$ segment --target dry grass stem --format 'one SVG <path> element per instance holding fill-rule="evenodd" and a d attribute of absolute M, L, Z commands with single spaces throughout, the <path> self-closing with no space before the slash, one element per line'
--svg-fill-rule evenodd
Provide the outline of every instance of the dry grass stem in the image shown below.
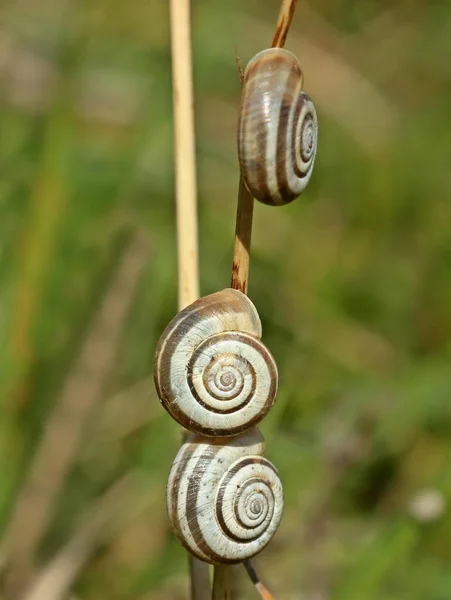
<path fill-rule="evenodd" d="M 172 71 L 175 143 L 176 192 L 177 222 L 178 275 L 179 283 L 179 308 L 181 309 L 195 301 L 199 296 L 198 254 L 196 184 L 195 149 L 192 70 L 190 34 L 190 13 L 189 0 L 171 0 L 170 6 Z"/>
<path fill-rule="evenodd" d="M 242 178 L 240 178 L 239 191 L 239 196 L 237 208 L 236 226 L 234 248 L 231 287 L 240 291 L 247 295 L 248 285 L 251 239 L 254 201 L 245 185 Z"/>
<path fill-rule="evenodd" d="M 297 0 L 282 0 L 275 32 L 272 43 L 272 47 L 283 48 L 285 44 L 286 39 L 291 23 L 296 6 Z"/>

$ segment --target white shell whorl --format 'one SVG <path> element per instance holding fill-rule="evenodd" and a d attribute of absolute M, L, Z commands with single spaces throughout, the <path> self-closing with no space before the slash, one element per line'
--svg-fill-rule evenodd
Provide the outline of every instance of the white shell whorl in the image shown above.
<path fill-rule="evenodd" d="M 192 434 L 180 450 L 173 464 L 169 478 L 167 490 L 168 513 L 173 529 L 185 547 L 193 554 L 202 560 L 214 564 L 242 562 L 260 552 L 273 536 L 280 522 L 283 511 L 283 490 L 277 471 L 271 463 L 263 457 L 264 443 L 262 434 L 255 428 L 230 440 L 208 438 Z"/>
<path fill-rule="evenodd" d="M 246 185 L 253 197 L 266 204 L 279 205 L 290 202 L 299 196 L 306 187 L 312 174 L 317 148 L 318 122 L 314 105 L 306 93 L 302 91 L 303 77 L 299 63 L 295 55 L 288 51 L 280 48 L 271 48 L 258 53 L 247 65 L 244 75 L 238 130 L 238 152 L 241 172 Z"/>
<path fill-rule="evenodd" d="M 248 297 L 236 290 L 227 289 L 198 300 L 179 313 L 171 322 L 161 336 L 155 356 L 154 369 L 155 385 L 162 404 L 174 419 L 189 430 L 206 435 L 234 436 L 252 427 L 264 417 L 273 405 L 277 390 L 277 367 L 270 353 L 260 340 L 261 326 L 257 311 Z"/>

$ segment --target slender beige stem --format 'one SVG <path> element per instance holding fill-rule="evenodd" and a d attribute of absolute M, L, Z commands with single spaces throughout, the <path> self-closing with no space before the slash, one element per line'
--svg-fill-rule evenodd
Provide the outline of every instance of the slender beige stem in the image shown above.
<path fill-rule="evenodd" d="M 254 200 L 245 185 L 242 178 L 240 178 L 238 202 L 237 207 L 235 238 L 232 274 L 231 287 L 240 291 L 247 295 L 248 285 L 251 240 Z"/>
<path fill-rule="evenodd" d="M 181 309 L 196 300 L 199 296 L 196 185 L 195 151 L 192 70 L 190 35 L 190 11 L 189 0 L 171 0 L 170 7 L 171 30 L 172 72 L 174 115 L 177 225 L 178 268 L 179 288 L 179 308 Z"/>
<path fill-rule="evenodd" d="M 199 296 L 198 245 L 197 220 L 195 148 L 191 46 L 190 23 L 190 7 L 189 0 L 171 0 L 170 5 L 173 98 L 175 139 L 176 198 L 177 220 L 178 284 L 178 301 L 180 310 L 195 301 Z M 210 600 L 210 583 L 208 566 L 190 555 L 189 562 L 192 600 Z"/>
<path fill-rule="evenodd" d="M 295 9 L 297 0 L 282 0 L 281 8 L 280 9 L 275 33 L 273 39 L 272 43 L 272 47 L 282 48 L 285 44 L 286 39 L 291 23 Z"/>

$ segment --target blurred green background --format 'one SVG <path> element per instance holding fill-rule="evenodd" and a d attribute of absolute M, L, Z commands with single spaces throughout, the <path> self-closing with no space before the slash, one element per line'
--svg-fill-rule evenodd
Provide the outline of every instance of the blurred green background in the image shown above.
<path fill-rule="evenodd" d="M 165 0 L 3 0 L 0 11 L 0 327 L 1 344 L 0 489 L 2 600 L 16 599 L 34 581 L 34 600 L 56 600 L 68 588 L 78 600 L 150 600 L 187 598 L 186 557 L 169 530 L 165 506 L 165 480 L 180 442 L 180 430 L 160 407 L 150 376 L 156 339 L 177 310 L 172 108 L 168 8 Z M 305 88 L 317 106 L 320 138 L 315 171 L 304 197 L 281 209 L 256 205 L 249 293 L 263 318 L 264 338 L 281 370 L 277 404 L 262 426 L 270 458 L 280 470 L 286 492 L 286 510 L 281 528 L 256 565 L 277 598 L 312 600 L 446 600 L 451 597 L 451 401 L 451 171 L 451 4 L 421 0 L 299 1 L 287 47 L 298 55 L 305 72 Z M 238 175 L 235 137 L 240 86 L 235 54 L 245 63 L 272 40 L 278 0 L 199 0 L 193 2 L 193 50 L 199 195 L 201 290 L 203 295 L 229 286 Z M 235 576 L 240 598 L 256 598 L 255 591 L 238 568 Z"/>

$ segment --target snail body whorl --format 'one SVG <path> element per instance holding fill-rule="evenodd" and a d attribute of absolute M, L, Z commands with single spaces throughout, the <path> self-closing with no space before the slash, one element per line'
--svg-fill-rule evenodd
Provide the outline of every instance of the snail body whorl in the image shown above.
<path fill-rule="evenodd" d="M 154 378 L 157 392 L 163 405 L 173 418 L 189 430 L 206 435 L 232 436 L 251 428 L 265 416 L 274 402 L 277 390 L 277 367 L 270 353 L 260 340 L 261 326 L 257 311 L 249 298 L 237 290 L 227 289 L 197 300 L 178 314 L 169 324 L 161 337 L 156 350 L 154 365 Z"/>
<path fill-rule="evenodd" d="M 236 563 L 251 557 L 260 552 L 273 536 L 281 520 L 283 509 L 283 490 L 277 471 L 271 463 L 263 457 L 264 441 L 259 431 L 255 428 L 231 439 L 212 438 L 191 434 L 181 448 L 173 464 L 168 481 L 167 492 L 168 513 L 172 527 L 184 546 L 199 559 L 213 564 Z"/>
<path fill-rule="evenodd" d="M 288 203 L 295 199 L 305 189 L 311 176 L 316 154 L 318 122 L 314 105 L 306 93 L 302 91 L 303 77 L 297 58 L 290 52 L 280 48 L 271 48 L 258 53 L 247 65 L 244 76 L 238 131 L 238 150 L 241 172 L 245 183 L 253 197 L 266 204 L 277 205 Z"/>

